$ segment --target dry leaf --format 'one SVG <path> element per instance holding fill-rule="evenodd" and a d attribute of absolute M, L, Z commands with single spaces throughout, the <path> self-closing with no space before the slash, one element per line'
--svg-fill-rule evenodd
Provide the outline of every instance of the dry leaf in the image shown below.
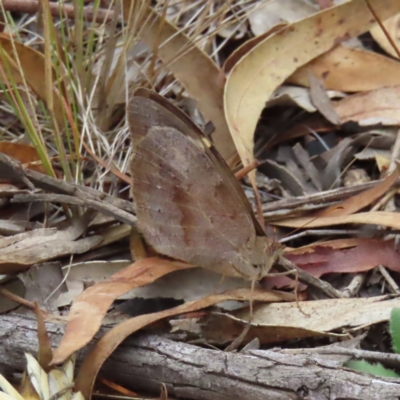
<path fill-rule="evenodd" d="M 311 301 L 300 302 L 300 306 L 304 313 L 302 313 L 296 303 L 289 303 L 269 304 L 263 305 L 255 311 L 252 323 L 256 325 L 268 326 L 293 327 L 312 330 L 319 332 L 328 332 L 343 328 L 350 327 L 356 329 L 374 324 L 388 321 L 392 309 L 396 307 L 400 307 L 400 299 L 390 299 L 386 296 L 379 297 L 342 299 L 335 299 Z"/>
<path fill-rule="evenodd" d="M 89 250 L 101 242 L 101 237 L 97 236 L 93 236 L 78 240 L 71 236 L 69 231 L 60 231 L 58 232 L 54 229 L 40 229 L 0 239 L 0 273 L 14 273 L 25 270 L 34 264 L 66 255 L 79 254 Z"/>
<path fill-rule="evenodd" d="M 319 277 L 328 273 L 353 273 L 364 272 L 372 269 L 379 265 L 383 265 L 396 272 L 399 271 L 400 260 L 394 242 L 375 239 L 355 238 L 347 238 L 345 239 L 338 239 L 309 245 L 296 249 L 287 249 L 285 256 L 301 268 L 313 275 Z M 274 288 L 293 287 L 294 283 L 292 280 L 286 277 L 274 277 L 263 282 L 263 286 L 267 288 Z"/>
<path fill-rule="evenodd" d="M 249 13 L 248 18 L 251 29 L 254 35 L 258 36 L 263 34 L 272 28 L 279 24 L 286 23 L 290 23 L 304 19 L 317 12 L 318 12 L 318 8 L 304 0 L 280 0 L 276 1 L 260 2 L 255 8 L 255 10 Z"/>
<path fill-rule="evenodd" d="M 40 308 L 36 302 L 35 305 L 35 313 L 37 321 L 38 327 L 37 326 L 38 333 L 37 331 L 39 345 L 38 354 L 38 362 L 41 367 L 46 371 L 44 372 L 49 372 L 51 368 L 49 365 L 52 358 L 52 353 L 51 342 L 45 325 L 43 312 Z"/>
<path fill-rule="evenodd" d="M 123 269 L 106 280 L 88 288 L 74 300 L 72 307 L 68 316 L 68 321 L 64 336 L 60 345 L 54 353 L 52 364 L 57 364 L 66 360 L 72 354 L 84 346 L 91 340 L 98 330 L 107 311 L 115 299 L 135 287 L 141 286 L 154 281 L 160 277 L 173 271 L 180 269 L 193 268 L 189 264 L 170 261 L 159 258 L 147 258 L 138 261 Z"/>
<path fill-rule="evenodd" d="M 383 265 L 391 270 L 395 272 L 400 272 L 400 255 L 397 253 L 395 244 L 393 240 L 389 241 L 370 239 L 359 239 L 358 243 L 349 248 L 332 248 L 332 241 L 309 246 L 303 249 L 302 253 L 291 252 L 284 255 L 298 266 L 313 275 L 319 277 L 328 273 L 357 273 L 371 270 L 379 265 Z M 274 281 L 272 286 L 267 282 L 267 287 L 275 286 L 280 287 L 284 286 L 283 281 Z"/>
<path fill-rule="evenodd" d="M 27 301 L 35 302 L 45 310 L 50 313 L 58 315 L 59 311 L 56 302 L 58 294 L 66 291 L 66 284 L 60 284 L 63 280 L 61 264 L 58 260 L 53 262 L 44 262 L 33 266 L 18 275 L 24 284 L 26 289 L 26 293 L 24 297 Z M 21 314 L 25 314 L 25 311 L 29 313 L 31 311 L 25 310 L 20 310 Z"/>
<path fill-rule="evenodd" d="M 391 155 L 387 154 L 384 155 L 384 154 L 377 152 L 375 154 L 375 160 L 378 168 L 380 172 L 388 170 L 390 166 L 391 159 Z"/>
<path fill-rule="evenodd" d="M 10 72 L 16 84 L 21 84 L 25 81 L 46 105 L 45 76 L 45 62 L 43 54 L 29 47 L 12 40 L 6 34 L 0 34 L 0 81 L 6 83 L 9 79 L 4 75 L 6 71 Z M 53 87 L 53 110 L 56 120 L 60 126 L 64 126 L 64 102 L 62 97 L 57 88 Z M 57 76 L 53 70 L 53 79 Z M 22 72 L 18 67 L 21 66 Z"/>
<path fill-rule="evenodd" d="M 317 108 L 313 104 L 310 97 L 310 90 L 307 88 L 296 86 L 282 85 L 276 90 L 270 99 L 266 102 L 266 107 L 279 106 L 297 106 L 303 109 L 309 113 L 313 113 L 317 111 Z M 336 98 L 342 98 L 346 96 L 346 95 L 340 92 L 334 91 L 328 91 L 327 94 L 329 98 L 335 97 Z M 298 130 L 302 126 L 295 125 Z M 277 135 L 279 137 L 281 136 Z"/>
<path fill-rule="evenodd" d="M 332 7 L 335 5 L 334 0 L 316 0 L 316 1 L 320 8 L 322 10 L 327 8 Z"/>
<path fill-rule="evenodd" d="M 310 88 L 310 97 L 313 104 L 324 117 L 330 122 L 335 125 L 340 125 L 341 121 L 335 110 L 323 84 L 309 69 L 307 75 Z"/>
<path fill-rule="evenodd" d="M 372 91 L 360 93 L 345 98 L 334 103 L 335 110 L 340 117 L 343 123 L 350 121 L 356 121 L 360 126 L 379 125 L 377 124 L 388 125 L 400 125 L 400 85 L 388 87 L 383 87 Z"/>
<path fill-rule="evenodd" d="M 23 164 L 29 164 L 23 166 L 25 167 L 38 172 L 45 173 L 45 169 L 41 163 L 35 163 L 41 160 L 35 148 L 31 146 L 21 143 L 4 142 L 0 142 L 0 152 L 4 153 L 13 158 L 17 160 Z"/>
<path fill-rule="evenodd" d="M 321 79 L 326 89 L 349 92 L 369 91 L 386 86 L 400 85 L 400 63 L 390 58 L 377 53 L 364 50 L 351 48 L 342 45 L 336 47 L 322 55 L 316 58 L 295 72 L 286 80 L 290 83 L 303 86 L 308 86 L 307 71 L 309 68 L 314 75 Z"/>
<path fill-rule="evenodd" d="M 224 97 L 224 106 L 226 116 L 231 133 L 242 161 L 245 166 L 251 163 L 253 156 L 253 136 L 256 125 L 264 105 L 275 89 L 283 83 L 295 70 L 344 41 L 369 29 L 374 22 L 364 0 L 355 0 L 327 10 L 300 21 L 292 24 L 258 44 L 235 65 L 229 74 L 226 83 Z M 380 17 L 384 18 L 400 10 L 400 2 L 388 0 L 375 0 L 370 2 Z"/>

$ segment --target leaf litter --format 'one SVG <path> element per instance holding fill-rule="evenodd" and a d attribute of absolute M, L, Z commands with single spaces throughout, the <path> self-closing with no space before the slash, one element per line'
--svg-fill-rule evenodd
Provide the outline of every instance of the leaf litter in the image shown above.
<path fill-rule="evenodd" d="M 256 27 L 257 21 L 269 7 L 237 5 L 236 21 L 222 6 L 215 15 L 199 2 L 191 9 L 179 4 L 153 8 L 144 2 L 136 10 L 126 1 L 123 10 L 111 7 L 108 18 L 92 23 L 100 40 L 116 43 L 118 24 L 125 18 L 127 31 L 137 35 L 123 36 L 117 62 L 110 68 L 106 57 L 100 57 L 93 77 L 85 76 L 80 65 L 74 78 L 63 65 L 54 65 L 53 78 L 62 75 L 64 81 L 75 78 L 73 96 L 54 84 L 49 93 L 36 83 L 49 78 L 41 45 L 30 46 L 24 37 L 13 38 L 11 26 L 1 36 L 0 80 L 14 96 L 1 102 L 7 110 L 10 100 L 21 109 L 29 103 L 29 113 L 39 116 L 32 126 L 42 133 L 55 176 L 46 176 L 43 154 L 28 145 L 21 131 L 18 141 L 7 131 L 3 134 L 0 178 L 8 185 L 1 192 L 0 278 L 3 286 L 15 280 L 14 274 L 43 266 L 50 260 L 60 261 L 64 275 L 58 286 L 37 277 L 36 296 L 25 278 L 26 295 L 53 313 L 66 313 L 66 333 L 51 362 L 60 364 L 91 341 L 117 303 L 134 297 L 170 297 L 164 286 L 172 285 L 175 299 L 184 303 L 175 307 L 127 319 L 113 327 L 91 350 L 80 371 L 76 384 L 86 398 L 90 397 L 97 374 L 105 360 L 127 336 L 161 319 L 168 319 L 171 330 L 193 338 L 195 324 L 196 340 L 223 347 L 236 339 L 247 325 L 246 343 L 258 336 L 261 345 L 298 341 L 347 338 L 385 321 L 398 302 L 397 298 L 368 296 L 367 284 L 350 298 L 327 299 L 320 289 L 332 286 L 337 297 L 347 297 L 345 280 L 335 282 L 331 277 L 364 273 L 383 265 L 396 274 L 399 265 L 396 234 L 400 227 L 397 210 L 399 176 L 394 164 L 398 158 L 397 129 L 398 61 L 370 50 L 361 38 L 355 49 L 350 39 L 371 29 L 374 22 L 364 2 L 355 0 L 315 13 L 319 8 L 304 1 L 288 15 L 283 4 L 271 1 L 270 26 Z M 202 181 L 207 168 L 214 168 L 221 177 L 229 173 L 217 150 L 232 169 L 238 165 L 238 154 L 245 168 L 256 157 L 262 162 L 258 172 L 250 171 L 249 179 L 262 200 L 269 247 L 275 249 L 269 239 L 280 239 L 294 227 L 303 236 L 292 235 L 283 256 L 302 270 L 300 294 L 287 293 L 295 282 L 285 277 L 263 278 L 252 291 L 248 281 L 256 279 L 243 267 L 233 286 L 220 286 L 221 275 L 211 273 L 204 290 L 195 289 L 201 277 L 181 250 L 162 253 L 178 260 L 155 257 L 156 240 L 164 240 L 169 233 L 168 220 L 180 221 L 181 247 L 191 243 L 190 251 L 197 251 L 196 243 L 204 240 L 196 213 L 189 213 L 183 186 L 193 196 L 210 195 L 214 182 L 199 193 L 188 188 Z M 177 175 L 169 170 L 174 154 L 182 168 L 185 154 L 165 139 L 172 128 L 149 107 L 139 110 L 151 121 L 136 144 L 130 146 L 124 115 L 131 94 L 141 85 L 163 94 L 188 113 L 188 101 L 193 98 L 202 116 L 198 121 L 213 122 L 212 136 L 179 140 L 193 153 L 197 139 L 212 155 L 213 167 L 198 162 L 194 176 L 178 190 Z M 164 191 L 159 207 L 168 202 L 178 206 L 163 211 L 171 213 L 159 229 L 141 217 L 141 203 L 131 204 L 127 175 L 130 156 L 149 145 L 154 153 L 157 143 L 165 145 Z M 65 119 L 62 109 L 75 96 L 77 104 L 74 117 L 79 116 L 86 153 L 70 149 L 68 156 L 77 174 L 72 181 L 58 155 L 60 140 L 51 133 L 51 119 L 63 126 Z M 369 1 L 383 20 L 400 11 L 395 1 Z M 252 313 L 245 307 L 234 310 L 208 308 L 228 300 L 258 302 Z M 364 275 L 368 283 L 388 294 L 398 292 L 398 287 L 387 285 L 383 276 Z M 171 127 L 187 134 L 193 123 L 167 102 L 163 106 L 183 121 Z M 110 244 L 121 242 L 126 248 L 124 262 L 114 263 Z M 99 262 L 94 267 L 102 270 L 90 273 L 90 264 L 71 262 L 81 254 Z M 237 49 L 248 26 L 255 37 L 232 54 L 226 43 Z M 131 54 L 138 70 L 124 77 L 126 55 Z M 208 268 L 216 270 L 217 260 L 233 260 L 219 249 Z M 249 211 L 255 232 L 250 241 L 264 235 L 253 213 Z M 127 240 L 130 228 L 143 234 L 145 243 Z M 52 297 L 51 306 L 38 294 L 41 284 Z M 201 265 L 205 254 L 212 244 L 211 240 L 193 262 Z M 128 247 L 142 257 L 131 263 Z M 390 52 L 373 28 L 372 35 L 385 50 Z M 232 240 L 234 233 L 226 226 L 218 227 Z M 224 196 L 219 215 L 231 206 Z M 140 192 L 147 196 L 152 189 L 142 185 Z M 304 281 L 305 274 L 325 280 Z M 240 201 L 244 196 L 235 183 L 234 188 Z M 63 294 L 58 290 L 64 279 L 66 284 Z M 106 98 L 107 110 L 102 103 L 99 93 Z M 281 254 L 271 253 L 278 261 L 282 263 Z M 156 139 L 148 145 L 149 131 Z M 199 318 L 191 312 L 204 309 Z M 62 24 L 73 24 L 65 15 Z M 195 28 L 201 21 L 208 29 Z M 52 7 L 53 19 L 61 19 Z M 179 279 L 181 273 L 193 279 Z M 184 320 L 173 318 L 186 313 Z M 174 291 L 171 279 L 178 284 Z M 3 7 L 12 7 L 6 0 Z"/>

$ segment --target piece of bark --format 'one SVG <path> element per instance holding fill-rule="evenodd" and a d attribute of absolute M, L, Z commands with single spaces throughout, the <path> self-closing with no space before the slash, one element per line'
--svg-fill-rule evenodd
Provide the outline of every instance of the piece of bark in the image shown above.
<path fill-rule="evenodd" d="M 100 375 L 132 389 L 151 391 L 159 395 L 162 383 L 166 385 L 169 395 L 184 399 L 223 400 L 245 399 L 250 400 L 268 399 L 275 400 L 307 399 L 311 400 L 328 399 L 358 399 L 369 400 L 381 399 L 392 400 L 397 399 L 400 388 L 400 379 L 390 379 L 365 375 L 339 367 L 349 357 L 344 355 L 326 355 L 303 351 L 299 354 L 289 350 L 253 350 L 245 354 L 212 350 L 170 340 L 157 336 L 141 334 L 128 339 L 114 352 L 102 369 Z M 0 362 L 10 368 L 22 370 L 25 366 L 24 352 L 37 353 L 36 321 L 20 315 L 2 315 L 0 319 Z M 52 343 L 56 346 L 60 341 L 64 328 L 62 324 L 46 323 Z M 79 362 L 87 353 L 86 348 L 79 356 Z"/>
<path fill-rule="evenodd" d="M 12 181 L 17 182 L 21 182 L 25 184 L 30 190 L 35 190 L 35 188 L 30 181 L 26 177 L 24 172 L 24 168 L 22 166 L 20 162 L 5 154 L 0 153 L 1 177 L 5 177 Z"/>

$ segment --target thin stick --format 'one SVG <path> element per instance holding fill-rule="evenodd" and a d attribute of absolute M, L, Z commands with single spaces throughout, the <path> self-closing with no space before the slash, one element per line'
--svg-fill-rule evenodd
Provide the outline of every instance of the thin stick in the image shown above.
<path fill-rule="evenodd" d="M 399 294 L 400 292 L 399 287 L 397 284 L 388 272 L 384 266 L 380 265 L 379 264 L 378 268 L 380 272 L 388 284 L 390 288 L 394 294 Z"/>
<path fill-rule="evenodd" d="M 248 173 L 255 169 L 259 167 L 262 163 L 260 162 L 256 159 L 254 159 L 250 164 L 241 169 L 236 173 L 235 172 L 235 177 L 237 180 L 241 180 L 242 179 L 246 176 L 248 175 Z"/>
<path fill-rule="evenodd" d="M 290 198 L 267 203 L 263 205 L 264 216 L 271 216 L 271 211 L 282 210 L 294 210 L 302 205 L 319 204 L 321 208 L 326 206 L 326 203 L 340 201 L 368 189 L 372 188 L 382 182 L 381 180 L 374 181 L 350 187 L 345 187 L 326 191 L 305 196 L 299 196 L 294 198 Z M 400 183 L 400 179 L 398 179 L 392 187 L 399 187 Z"/>
<path fill-rule="evenodd" d="M 342 293 L 327 282 L 319 279 L 315 277 L 307 272 L 297 267 L 294 263 L 282 256 L 279 259 L 277 264 L 295 276 L 297 273 L 301 282 L 311 285 L 321 290 L 327 295 L 332 298 L 341 298 L 345 297 Z"/>
<path fill-rule="evenodd" d="M 35 306 L 34 303 L 27 300 L 9 291 L 8 289 L 0 287 L 0 294 L 12 301 L 17 303 L 18 304 L 25 306 L 33 311 L 35 310 Z"/>
<path fill-rule="evenodd" d="M 377 15 L 375 11 L 371 5 L 369 1 L 370 0 L 365 0 L 367 6 L 377 22 L 384 33 L 387 39 L 396 53 L 399 58 L 400 58 L 400 52 L 396 45 L 394 41 L 391 37 L 381 20 Z"/>

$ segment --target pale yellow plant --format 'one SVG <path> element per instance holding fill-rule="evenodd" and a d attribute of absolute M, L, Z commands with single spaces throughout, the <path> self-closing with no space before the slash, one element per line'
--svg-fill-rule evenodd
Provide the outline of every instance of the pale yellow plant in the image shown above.
<path fill-rule="evenodd" d="M 69 359 L 59 368 L 52 368 L 47 374 L 35 358 L 30 354 L 26 353 L 27 363 L 27 367 L 22 380 L 20 391 L 17 391 L 0 373 L 0 400 L 54 400 L 58 399 L 63 400 L 85 400 L 80 392 L 73 392 L 74 384 L 74 369 L 75 361 L 74 357 Z"/>

